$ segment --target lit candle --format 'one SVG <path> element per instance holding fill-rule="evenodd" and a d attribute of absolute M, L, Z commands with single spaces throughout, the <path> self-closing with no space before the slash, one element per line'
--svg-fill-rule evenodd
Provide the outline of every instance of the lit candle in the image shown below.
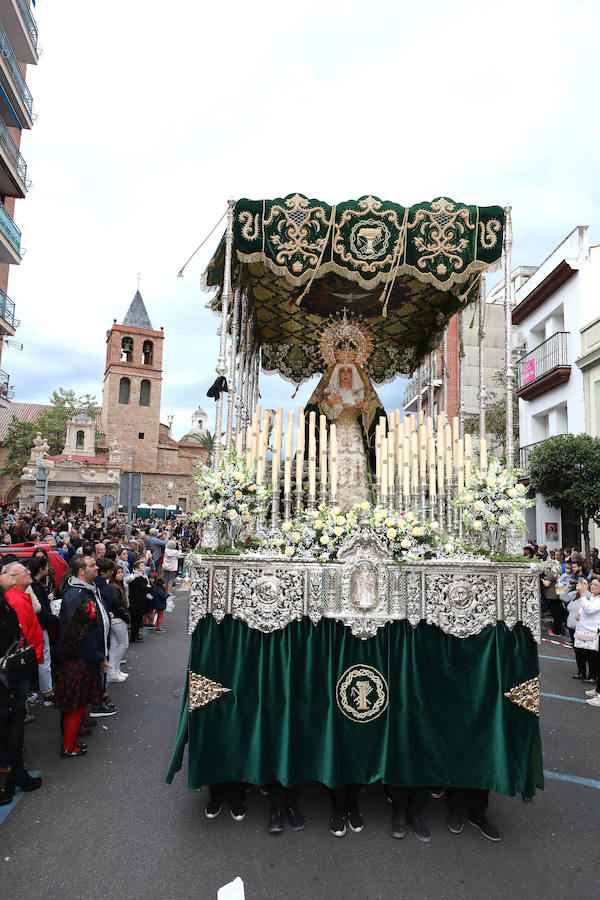
<path fill-rule="evenodd" d="M 287 427 L 285 439 L 284 479 L 284 492 L 287 496 L 291 491 L 291 475 L 292 463 L 293 441 L 293 437 L 294 415 L 293 411 L 289 411 L 288 416 Z"/>
<path fill-rule="evenodd" d="M 418 449 L 417 434 L 414 430 L 411 434 L 411 486 L 413 493 L 416 493 L 418 486 L 418 476 L 419 472 L 418 459 Z"/>
<path fill-rule="evenodd" d="M 316 413 L 312 410 L 309 415 L 308 458 L 308 468 L 309 496 L 314 497 L 316 490 L 316 435 L 315 431 L 316 427 Z"/>
<path fill-rule="evenodd" d="M 465 434 L 464 441 L 464 458 L 465 480 L 465 485 L 468 489 L 471 483 L 472 467 L 472 439 L 470 434 Z"/>
<path fill-rule="evenodd" d="M 445 432 L 446 456 L 446 481 L 451 481 L 453 473 L 453 461 L 452 438 L 452 429 L 450 425 L 445 425 Z"/>
<path fill-rule="evenodd" d="M 410 493 L 410 439 L 405 435 L 403 443 L 403 496 L 408 497 Z"/>
<path fill-rule="evenodd" d="M 305 442 L 305 416 L 303 407 L 298 409 L 298 427 L 296 447 L 296 492 L 301 495 L 303 484 L 304 458 Z"/>
<path fill-rule="evenodd" d="M 336 425 L 332 424 L 330 428 L 330 483 L 331 497 L 335 498 L 337 495 L 338 465 L 337 464 L 337 438 Z"/>
<path fill-rule="evenodd" d="M 456 472 L 458 465 L 458 456 L 459 434 L 459 421 L 458 417 L 453 417 L 452 422 L 453 448 L 453 468 Z"/>
<path fill-rule="evenodd" d="M 436 459 L 436 453 L 435 442 L 432 436 L 428 441 L 429 471 L 429 492 L 430 498 L 436 498 L 436 467 L 435 463 Z"/>
<path fill-rule="evenodd" d="M 319 453 L 320 457 L 320 482 L 323 487 L 325 487 L 327 483 L 327 432 L 326 415 L 320 415 Z"/>
<path fill-rule="evenodd" d="M 480 467 L 481 471 L 487 471 L 487 443 L 485 438 L 480 440 Z"/>

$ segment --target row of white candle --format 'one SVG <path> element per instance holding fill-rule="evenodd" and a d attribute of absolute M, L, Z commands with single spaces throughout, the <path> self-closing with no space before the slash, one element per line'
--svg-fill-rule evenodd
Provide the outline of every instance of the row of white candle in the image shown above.
<path fill-rule="evenodd" d="M 375 437 L 376 461 L 376 477 L 383 498 L 395 490 L 401 490 L 404 497 L 418 491 L 423 482 L 431 497 L 444 492 L 446 485 L 455 478 L 458 490 L 470 485 L 472 465 L 472 442 L 469 433 L 460 439 L 458 416 L 447 424 L 443 414 L 438 415 L 435 429 L 433 417 L 407 415 L 400 421 L 400 411 L 396 410 L 390 415 L 388 423 L 383 415 L 377 423 Z M 283 440 L 283 494 L 291 494 L 294 438 L 294 411 L 288 411 L 285 439 L 283 433 L 284 407 L 278 407 L 271 430 L 272 411 L 268 410 L 263 413 L 259 403 L 245 434 L 245 462 L 247 469 L 256 466 L 256 482 L 262 485 L 265 476 L 269 446 L 271 450 L 271 481 L 273 489 L 278 489 L 280 485 Z M 308 495 L 315 498 L 317 486 L 317 462 L 321 492 L 329 490 L 330 498 L 337 497 L 338 472 L 336 427 L 334 422 L 327 427 L 327 418 L 312 411 L 308 416 L 308 448 L 305 448 L 306 416 L 303 408 L 299 408 L 296 435 L 295 486 L 297 492 L 303 492 L 304 450 L 308 449 Z M 480 468 L 487 469 L 487 447 L 485 439 L 479 441 Z M 239 433 L 236 440 L 236 454 L 241 459 L 244 455 L 244 435 Z M 319 457 L 317 461 L 317 424 L 319 429 Z"/>
<path fill-rule="evenodd" d="M 283 441 L 283 408 L 279 407 L 273 421 L 271 448 L 271 480 L 273 489 L 278 489 L 280 481 L 282 439 L 284 448 L 283 463 L 283 494 L 291 494 L 294 435 L 294 411 L 289 411 L 287 417 L 287 429 Z M 256 480 L 259 485 L 264 482 L 271 429 L 272 411 L 265 411 L 261 422 L 261 406 L 257 405 L 251 423 L 246 430 L 245 464 L 248 469 L 256 465 Z M 319 479 L 322 491 L 329 489 L 332 499 L 337 495 L 338 468 L 337 459 L 337 436 L 335 424 L 331 424 L 328 429 L 325 415 L 319 415 Z M 313 410 L 308 417 L 308 496 L 316 496 L 317 468 L 316 414 Z M 295 490 L 302 492 L 304 469 L 306 418 L 303 408 L 299 408 L 296 435 Z M 239 433 L 236 440 L 236 452 L 239 459 L 243 456 L 243 435 Z"/>
<path fill-rule="evenodd" d="M 454 417 L 451 424 L 446 423 L 444 414 L 438 415 L 435 430 L 433 416 L 425 417 L 422 411 L 418 416 L 408 415 L 400 422 L 400 413 L 397 409 L 389 418 L 389 422 L 382 416 L 376 427 L 376 479 L 384 497 L 396 487 L 406 496 L 419 490 L 421 483 L 428 486 L 429 496 L 444 492 L 445 487 L 455 479 L 458 490 L 470 485 L 472 466 L 472 446 L 471 435 L 467 434 L 460 439 L 458 417 Z M 487 466 L 487 445 L 484 439 L 479 441 L 480 467 L 485 470 Z"/>

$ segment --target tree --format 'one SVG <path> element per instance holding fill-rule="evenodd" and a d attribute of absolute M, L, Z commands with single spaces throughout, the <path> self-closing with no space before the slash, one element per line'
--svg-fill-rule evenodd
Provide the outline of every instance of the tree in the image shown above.
<path fill-rule="evenodd" d="M 543 494 L 546 502 L 556 509 L 572 508 L 579 517 L 584 539 L 586 561 L 590 561 L 590 541 L 589 524 L 591 519 L 600 527 L 600 492 L 598 488 L 600 481 L 600 438 L 595 438 L 585 434 L 552 437 L 540 443 L 531 450 L 528 462 L 528 471 L 533 489 Z"/>
<path fill-rule="evenodd" d="M 50 407 L 42 412 L 36 422 L 22 422 L 13 417 L 3 444 L 8 448 L 8 453 L 0 473 L 17 479 L 21 476 L 23 468 L 27 463 L 35 437 L 38 432 L 48 441 L 50 447 L 49 455 L 61 454 L 66 437 L 67 423 L 77 413 L 84 413 L 95 419 L 101 409 L 98 405 L 95 397 L 89 394 L 85 394 L 78 397 L 73 390 L 66 390 L 60 388 L 50 396 Z"/>
<path fill-rule="evenodd" d="M 208 464 L 210 464 L 214 450 L 214 435 L 209 432 L 211 431 L 206 431 L 200 438 L 199 444 L 208 452 L 209 456 Z"/>
<path fill-rule="evenodd" d="M 502 389 L 502 393 L 486 406 L 486 432 L 493 435 L 498 445 L 505 449 L 506 437 L 506 398 L 504 392 L 506 377 L 504 371 L 498 371 L 494 375 L 492 380 Z M 519 446 L 519 411 L 518 398 L 514 390 L 513 395 L 513 440 L 515 448 Z M 465 431 L 471 434 L 479 433 L 479 419 L 475 417 L 465 423 Z"/>

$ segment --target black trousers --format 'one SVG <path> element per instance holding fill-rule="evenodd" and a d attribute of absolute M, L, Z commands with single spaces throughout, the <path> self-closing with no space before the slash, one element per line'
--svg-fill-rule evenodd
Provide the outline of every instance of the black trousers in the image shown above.
<path fill-rule="evenodd" d="M 273 812 L 280 812 L 289 807 L 293 809 L 298 809 L 298 789 L 296 785 L 285 789 L 279 781 L 272 781 L 267 785 L 271 806 Z"/>
<path fill-rule="evenodd" d="M 596 690 L 600 693 L 600 654 L 598 651 L 586 650 L 582 650 L 589 667 L 589 677 L 592 679 L 596 679 Z"/>
<path fill-rule="evenodd" d="M 358 810 L 358 801 L 360 788 L 360 784 L 349 784 L 337 789 L 329 789 L 332 811 L 332 816 L 345 816 L 349 811 Z"/>
<path fill-rule="evenodd" d="M 560 634 L 565 620 L 565 607 L 560 598 L 549 599 L 550 612 L 553 618 L 552 630 L 556 633 Z"/>
<path fill-rule="evenodd" d="M 484 814 L 487 808 L 489 799 L 489 791 L 484 789 L 468 788 L 449 788 L 447 797 L 448 803 L 451 809 L 462 813 L 466 815 L 478 817 Z"/>
<path fill-rule="evenodd" d="M 386 785 L 385 788 L 387 793 L 391 800 L 394 814 L 402 814 L 410 816 L 419 816 L 423 807 L 427 791 L 425 787 L 401 787 L 394 785 Z"/>
<path fill-rule="evenodd" d="M 20 685 L 14 693 L 2 698 L 2 715 L 4 727 L 4 739 L 7 761 L 11 768 L 11 776 L 17 777 L 24 772 L 23 760 L 24 740 L 24 722 L 26 713 L 25 700 L 26 693 Z"/>
<path fill-rule="evenodd" d="M 569 628 L 568 630 L 573 648 L 578 671 L 578 673 L 585 678 L 587 669 L 587 661 L 584 649 L 574 647 L 574 639 L 575 629 Z"/>
<path fill-rule="evenodd" d="M 243 801 L 246 791 L 246 784 L 239 782 L 229 782 L 225 783 L 217 783 L 209 785 L 210 798 L 219 802 L 228 801 L 234 807 L 238 807 Z"/>
<path fill-rule="evenodd" d="M 131 618 L 131 625 L 130 640 L 133 641 L 138 639 L 141 626 L 142 625 L 143 615 L 136 616 L 132 615 Z"/>

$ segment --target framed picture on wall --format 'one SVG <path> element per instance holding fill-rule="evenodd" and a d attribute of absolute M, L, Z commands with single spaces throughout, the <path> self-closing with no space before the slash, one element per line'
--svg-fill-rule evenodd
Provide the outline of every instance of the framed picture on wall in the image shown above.
<path fill-rule="evenodd" d="M 554 522 L 545 522 L 545 542 L 547 543 L 558 542 L 558 523 Z"/>

